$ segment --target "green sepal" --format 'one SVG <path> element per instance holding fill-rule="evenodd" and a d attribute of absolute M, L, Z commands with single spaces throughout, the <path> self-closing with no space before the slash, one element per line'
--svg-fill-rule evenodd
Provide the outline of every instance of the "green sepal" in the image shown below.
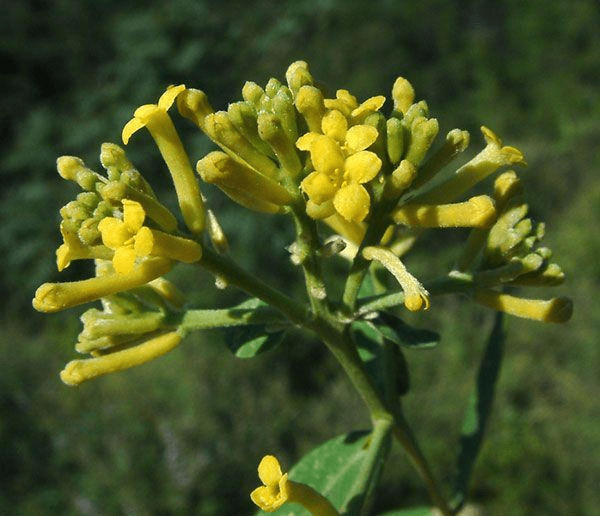
<path fill-rule="evenodd" d="M 289 478 L 295 481 L 307 484 L 327 498 L 345 516 L 356 513 L 345 508 L 356 505 L 351 500 L 361 493 L 353 493 L 353 488 L 362 472 L 363 461 L 368 454 L 369 437 L 371 433 L 367 431 L 355 431 L 331 439 L 305 455 L 289 472 Z M 310 516 L 309 512 L 298 504 L 288 503 L 278 510 L 271 513 L 260 511 L 256 514 L 262 516 L 269 514 L 284 516 Z"/>

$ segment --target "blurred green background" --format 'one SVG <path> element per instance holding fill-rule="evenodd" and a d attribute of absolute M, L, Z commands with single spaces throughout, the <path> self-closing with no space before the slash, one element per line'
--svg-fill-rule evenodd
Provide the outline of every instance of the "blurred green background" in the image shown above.
<path fill-rule="evenodd" d="M 60 383 L 57 372 L 73 357 L 80 309 L 44 317 L 29 307 L 35 288 L 44 281 L 58 280 L 53 255 L 59 243 L 58 209 L 77 193 L 56 175 L 54 161 L 61 154 L 78 155 L 97 171 L 100 142 L 119 141 L 121 128 L 137 105 L 155 101 L 167 84 L 182 83 L 205 90 L 217 110 L 238 99 L 245 79 L 264 84 L 271 75 L 282 79 L 287 65 L 298 58 L 309 61 L 313 75 L 332 88 L 347 87 L 360 98 L 388 93 L 396 76 L 406 76 L 440 121 L 442 134 L 457 126 L 471 131 L 470 157 L 484 144 L 477 128 L 483 123 L 525 153 L 529 166 L 524 172 L 532 214 L 548 223 L 545 241 L 569 277 L 566 285 L 546 294 L 573 296 L 576 314 L 566 326 L 548 326 L 510 318 L 509 339 L 488 434 L 475 473 L 472 497 L 493 515 L 592 515 L 600 508 L 600 345 L 600 311 L 596 308 L 600 273 L 600 100 L 600 5 L 597 0 L 467 0 L 463 1 L 333 0 L 195 1 L 145 2 L 134 0 L 23 0 L 5 4 L 0 20 L 2 71 L 0 166 L 2 189 L 0 236 L 2 315 L 0 395 L 0 514 L 184 514 L 217 515 L 251 514 L 248 492 L 257 485 L 256 466 L 263 453 L 276 453 L 288 466 L 321 441 L 368 423 L 366 412 L 337 367 L 318 343 L 298 334 L 283 347 L 249 362 L 231 357 L 217 332 L 193 335 L 173 353 L 146 366 L 71 389 Z M 408 353 L 413 388 L 405 400 L 406 411 L 439 479 L 450 489 L 461 418 L 492 314 L 460 298 L 435 299 L 431 311 L 413 320 L 441 331 L 444 339 L 435 350 Z M 279 219 L 249 216 L 216 195 L 215 202 L 236 255 L 255 273 L 287 286 L 295 275 L 283 249 L 292 238 Z M 412 469 L 396 449 L 384 478 L 378 508 L 427 503 L 427 495 Z M 181 267 L 174 276 L 200 307 L 225 306 L 244 298 L 235 291 L 216 292 L 209 277 Z M 129 157 L 158 188 L 167 185 L 160 160 L 149 138 L 140 135 L 129 146 Z M 438 234 L 431 237 L 407 263 L 424 278 L 452 262 Z M 194 163 L 210 146 L 189 125 L 180 125 Z M 85 263 L 60 274 L 62 280 L 84 277 L 90 269 Z"/>

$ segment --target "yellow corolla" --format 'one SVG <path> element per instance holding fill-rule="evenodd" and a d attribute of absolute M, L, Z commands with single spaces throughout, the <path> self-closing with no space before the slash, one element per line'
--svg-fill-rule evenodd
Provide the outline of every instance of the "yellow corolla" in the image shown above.
<path fill-rule="evenodd" d="M 109 217 L 104 218 L 98 225 L 103 244 L 110 249 L 114 250 L 114 255 L 112 259 L 114 269 L 119 274 L 126 274 L 132 272 L 137 257 L 159 256 L 188 263 L 199 260 L 202 255 L 202 249 L 199 243 L 192 240 L 175 236 L 144 226 L 145 212 L 142 206 L 135 201 L 123 199 L 123 218 Z"/>
<path fill-rule="evenodd" d="M 378 132 L 374 127 L 366 125 L 356 125 L 348 128 L 348 119 L 339 110 L 331 110 L 322 118 L 322 134 L 311 132 L 304 135 L 297 140 L 296 145 L 299 149 L 309 151 L 314 169 L 301 183 L 301 188 L 309 196 L 309 203 L 319 206 L 323 205 L 318 216 L 314 214 L 317 210 L 308 213 L 317 218 L 324 218 L 331 215 L 336 211 L 348 221 L 359 222 L 363 221 L 369 213 L 370 205 L 370 195 L 363 185 L 376 177 L 382 166 L 381 160 L 375 153 L 365 150 L 377 140 Z"/>

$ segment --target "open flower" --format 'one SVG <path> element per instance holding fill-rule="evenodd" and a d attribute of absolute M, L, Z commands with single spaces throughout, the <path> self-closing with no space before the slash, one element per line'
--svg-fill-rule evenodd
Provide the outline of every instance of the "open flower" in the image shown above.
<path fill-rule="evenodd" d="M 137 202 L 123 198 L 123 219 L 112 217 L 106 217 L 97 225 L 102 237 L 103 244 L 110 249 L 114 250 L 113 267 L 118 274 L 127 274 L 133 270 L 137 259 L 149 256 L 159 256 L 189 263 L 199 260 L 202 255 L 202 249 L 198 243 L 188 239 L 178 237 L 144 226 L 145 214 L 143 207 Z"/>
<path fill-rule="evenodd" d="M 267 455 L 261 461 L 258 468 L 258 474 L 261 481 L 264 485 L 257 488 L 251 493 L 251 499 L 262 509 L 268 512 L 275 511 L 287 501 L 289 496 L 288 489 L 288 474 L 282 474 L 280 465 L 277 459 L 271 455 Z"/>
<path fill-rule="evenodd" d="M 271 455 L 266 455 L 261 461 L 258 467 L 258 475 L 264 485 L 253 490 L 250 495 L 253 502 L 266 512 L 274 512 L 287 502 L 300 504 L 314 516 L 339 516 L 338 512 L 326 498 L 308 485 L 290 480 L 287 473 L 283 474 L 278 459 Z"/>
<path fill-rule="evenodd" d="M 362 222 L 370 211 L 370 195 L 363 185 L 375 178 L 382 166 L 381 160 L 375 153 L 365 150 L 374 143 L 378 135 L 377 129 L 371 126 L 363 125 L 348 126 L 348 119 L 339 110 L 331 110 L 323 117 L 322 124 L 323 134 L 309 132 L 297 140 L 296 145 L 299 149 L 309 151 L 315 171 L 308 175 L 301 183 L 301 187 L 308 196 L 310 203 L 318 206 L 325 205 L 318 218 L 324 218 L 331 215 L 336 211 L 348 221 Z M 314 216 L 315 210 L 308 213 Z"/>

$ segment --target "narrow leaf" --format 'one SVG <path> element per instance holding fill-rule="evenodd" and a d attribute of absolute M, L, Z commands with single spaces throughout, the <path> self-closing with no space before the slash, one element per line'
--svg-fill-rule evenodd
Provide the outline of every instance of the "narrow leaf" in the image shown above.
<path fill-rule="evenodd" d="M 470 398 L 469 406 L 465 415 L 459 446 L 458 467 L 458 475 L 456 484 L 455 501 L 460 507 L 464 502 L 468 493 L 468 486 L 471 473 L 481 446 L 487 421 L 491 410 L 496 382 L 498 377 L 501 363 L 505 338 L 502 313 L 497 312 L 494 323 L 479 369 L 475 386 Z"/>
<path fill-rule="evenodd" d="M 378 330 L 387 338 L 398 345 L 413 348 L 431 348 L 437 345 L 440 340 L 440 335 L 436 332 L 426 329 L 414 328 L 395 315 L 382 311 L 378 315 L 372 322 Z"/>

